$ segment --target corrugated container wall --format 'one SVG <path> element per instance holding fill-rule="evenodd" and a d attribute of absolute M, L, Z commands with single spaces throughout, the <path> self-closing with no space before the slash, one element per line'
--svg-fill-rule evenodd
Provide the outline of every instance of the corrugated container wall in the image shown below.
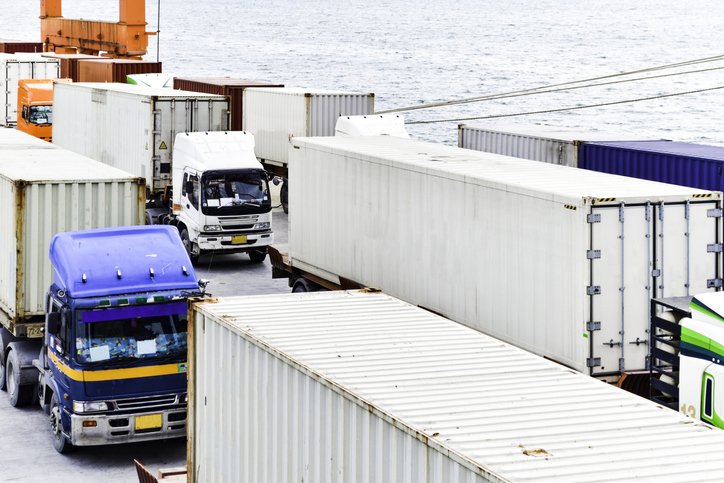
<path fill-rule="evenodd" d="M 59 77 L 59 63 L 57 59 L 45 58 L 38 54 L 20 53 L 18 54 L 0 54 L 0 125 L 15 126 L 17 121 L 18 83 L 19 79 L 54 79 Z"/>
<path fill-rule="evenodd" d="M 724 147 L 693 144 L 689 143 L 652 141 L 631 143 L 627 142 L 594 142 L 584 144 L 582 148 L 584 160 L 582 167 L 590 170 L 710 190 L 724 191 Z"/>
<path fill-rule="evenodd" d="M 649 481 L 658 483 L 720 481 L 724 465 L 724 432 L 585 376 L 383 294 L 342 291 L 225 298 L 193 304 L 189 327 L 189 417 L 188 454 L 189 481 L 196 483 L 266 482 L 465 483 L 499 482 L 560 483 Z"/>
<path fill-rule="evenodd" d="M 526 159 L 574 167 L 579 167 L 580 148 L 583 143 L 589 141 L 638 141 L 644 139 L 632 135 L 617 133 L 611 133 L 538 125 L 496 124 L 484 126 L 469 126 L 462 124 L 458 126 L 458 147 Z"/>
<path fill-rule="evenodd" d="M 721 206 L 721 193 L 663 184 L 406 139 L 382 136 L 356 137 L 294 138 L 290 152 L 290 203 L 299 208 L 289 220 L 289 258 L 292 266 L 339 284 L 339 276 L 383 291 L 580 371 L 603 377 L 646 369 L 649 298 L 704 293 L 721 283 L 721 255 L 709 249 L 721 242 L 721 218 L 712 217 Z"/>
<path fill-rule="evenodd" d="M 44 296 L 53 281 L 53 270 L 48 254 L 52 236 L 58 232 L 106 227 L 143 224 L 145 208 L 145 180 L 63 149 L 24 133 L 9 129 L 0 129 L 0 224 L 4 227 L 0 233 L 0 315 L 16 323 L 44 313 Z"/>
<path fill-rule="evenodd" d="M 79 54 L 67 54 L 45 53 L 44 52 L 43 57 L 59 59 L 60 65 L 60 78 L 70 78 L 74 82 L 79 82 L 78 67 L 78 61 L 84 59 L 92 59 L 99 60 L 98 56 Z"/>
<path fill-rule="evenodd" d="M 158 73 L 162 73 L 162 62 L 140 61 L 124 59 L 97 59 L 93 60 L 89 59 L 78 59 L 78 77 L 77 82 L 106 82 L 127 83 L 126 76 L 130 74 L 137 74 Z"/>
<path fill-rule="evenodd" d="M 282 88 L 284 85 L 238 79 L 225 78 L 174 78 L 174 89 L 196 92 L 200 92 L 221 95 L 226 95 L 230 97 L 231 111 L 231 131 L 239 131 L 243 130 L 243 91 L 247 88 L 251 87 Z"/>
<path fill-rule="evenodd" d="M 145 87 L 127 84 L 107 83 L 71 83 L 55 85 L 54 94 L 53 143 L 146 179 L 147 186 L 152 194 L 163 192 L 166 186 L 172 183 L 172 157 L 176 133 L 228 130 L 229 114 L 229 102 L 227 97 L 169 89 Z"/>
<path fill-rule="evenodd" d="M 32 42 L 14 41 L 0 40 L 0 53 L 6 53 L 10 54 L 19 53 L 36 53 L 43 52 L 43 42 Z"/>
<path fill-rule="evenodd" d="M 289 157 L 289 140 L 293 137 L 322 136 L 334 136 L 337 118 L 341 116 L 366 115 L 374 113 L 374 93 L 356 93 L 294 88 L 273 89 L 257 88 L 248 88 L 244 93 L 243 129 L 254 134 L 256 155 L 263 162 L 278 166 L 286 167 Z"/>

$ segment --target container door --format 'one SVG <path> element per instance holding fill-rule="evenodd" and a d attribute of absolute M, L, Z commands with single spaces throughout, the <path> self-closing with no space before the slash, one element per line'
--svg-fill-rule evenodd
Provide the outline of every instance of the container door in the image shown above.
<path fill-rule="evenodd" d="M 655 297 L 661 298 L 694 295 L 714 290 L 721 284 L 720 259 L 721 248 L 717 212 L 718 204 L 714 201 L 692 202 L 688 203 L 674 204 L 654 204 L 655 248 L 654 270 L 655 280 Z"/>
<path fill-rule="evenodd" d="M 588 289 L 592 318 L 587 322 L 591 356 L 588 362 L 592 375 L 614 375 L 626 371 L 645 370 L 648 351 L 647 340 L 649 302 L 651 290 L 650 261 L 653 255 L 651 240 L 653 233 L 651 205 L 628 206 L 622 205 L 593 208 L 591 221 L 592 245 L 588 255 L 591 266 L 591 283 Z"/>

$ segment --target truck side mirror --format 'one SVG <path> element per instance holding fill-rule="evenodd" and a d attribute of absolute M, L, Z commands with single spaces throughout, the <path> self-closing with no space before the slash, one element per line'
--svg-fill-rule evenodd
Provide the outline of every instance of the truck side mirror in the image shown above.
<path fill-rule="evenodd" d="M 60 327 L 60 314 L 57 312 L 51 312 L 46 315 L 46 325 L 48 333 L 54 335 L 58 334 Z"/>
<path fill-rule="evenodd" d="M 193 181 L 187 181 L 185 187 L 186 194 L 187 193 L 193 193 L 194 191 L 194 185 Z"/>
<path fill-rule="evenodd" d="M 272 180 L 273 184 L 276 186 L 278 186 L 280 182 L 280 178 L 275 176 Z"/>

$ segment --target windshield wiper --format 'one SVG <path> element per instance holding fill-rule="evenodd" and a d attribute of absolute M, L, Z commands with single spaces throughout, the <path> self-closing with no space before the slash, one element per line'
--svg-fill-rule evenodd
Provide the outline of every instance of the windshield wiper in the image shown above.
<path fill-rule="evenodd" d="M 126 363 L 121 367 L 129 367 L 139 362 L 145 361 L 149 361 L 154 363 L 165 362 L 170 362 L 179 359 L 179 360 L 174 362 L 183 362 L 186 358 L 186 354 L 168 354 L 170 355 L 154 356 L 143 358 L 135 358 Z"/>
<path fill-rule="evenodd" d="M 260 204 L 249 201 L 236 200 L 232 200 L 220 206 L 223 207 L 242 205 L 247 205 L 256 207 L 260 207 L 261 205 Z"/>

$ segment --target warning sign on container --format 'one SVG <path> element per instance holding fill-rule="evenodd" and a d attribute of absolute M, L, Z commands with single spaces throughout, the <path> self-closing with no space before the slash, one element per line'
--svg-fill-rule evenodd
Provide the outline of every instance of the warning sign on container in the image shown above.
<path fill-rule="evenodd" d="M 164 141 L 163 140 L 159 148 L 160 149 L 167 149 L 167 147 Z"/>

